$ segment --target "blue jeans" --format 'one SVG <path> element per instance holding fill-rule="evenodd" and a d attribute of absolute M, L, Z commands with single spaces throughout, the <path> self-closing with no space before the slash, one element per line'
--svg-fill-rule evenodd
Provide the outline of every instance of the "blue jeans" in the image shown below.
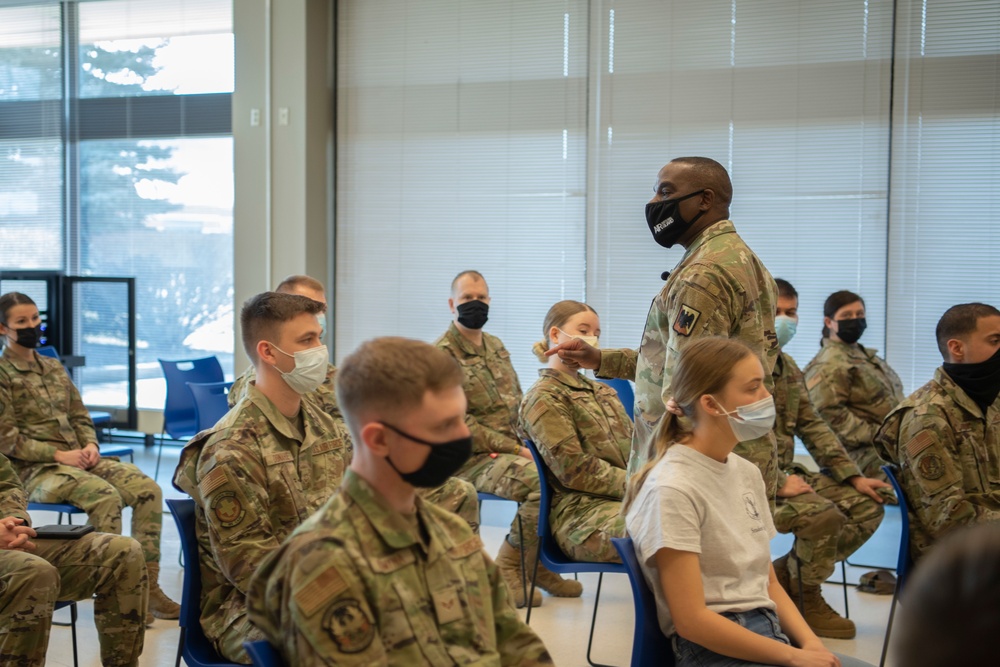
<path fill-rule="evenodd" d="M 671 638 L 676 661 L 676 667 L 763 667 L 759 664 L 721 655 L 699 645 L 682 638 L 676 634 Z M 759 635 L 780 641 L 785 644 L 790 644 L 789 639 L 782 632 L 776 615 L 772 610 L 763 608 L 739 613 L 724 612 L 721 615 Z"/>

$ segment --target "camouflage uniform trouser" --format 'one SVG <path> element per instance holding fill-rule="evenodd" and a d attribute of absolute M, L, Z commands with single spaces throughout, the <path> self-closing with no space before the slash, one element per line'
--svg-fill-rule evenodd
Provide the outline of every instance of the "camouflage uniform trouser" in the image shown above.
<path fill-rule="evenodd" d="M 42 666 L 45 662 L 54 603 L 58 600 L 84 600 L 94 597 L 95 624 L 98 632 L 102 664 L 106 666 L 136 666 L 143 647 L 148 591 L 146 568 L 139 545 L 131 538 L 105 534 L 92 533 L 77 540 L 35 540 L 36 552 L 0 551 L 0 665 L 26 667 Z M 66 646 L 61 649 L 67 656 L 72 648 Z"/>
<path fill-rule="evenodd" d="M 97 531 L 120 535 L 122 531 L 122 511 L 125 506 L 133 507 L 131 536 L 139 542 L 146 562 L 158 562 L 160 557 L 160 539 L 162 520 L 162 491 L 156 482 L 144 474 L 137 466 L 103 458 L 93 468 L 86 470 L 64 465 L 46 466 L 23 482 L 30 501 L 46 503 L 69 503 L 87 512 L 89 522 Z"/>
<path fill-rule="evenodd" d="M 556 495 L 550 515 L 550 523 L 554 538 L 564 553 L 574 560 L 588 562 L 621 562 L 617 552 L 610 540 L 615 537 L 625 537 L 624 517 L 620 513 L 621 501 L 576 493 Z"/>
<path fill-rule="evenodd" d="M 468 523 L 473 532 L 478 535 L 479 531 L 479 505 L 477 492 L 474 486 L 465 480 L 454 477 L 450 477 L 442 486 L 435 489 L 419 489 L 418 493 L 428 502 L 455 514 Z"/>
<path fill-rule="evenodd" d="M 242 664 L 251 664 L 251 660 L 243 647 L 243 642 L 251 642 L 266 639 L 265 634 L 251 623 L 245 610 L 238 618 L 225 629 L 219 637 L 212 641 L 216 651 L 227 661 Z"/>
<path fill-rule="evenodd" d="M 799 473 L 815 491 L 788 498 L 778 498 L 774 521 L 777 531 L 784 533 L 792 533 L 796 536 L 792 551 L 796 557 L 788 560 L 788 568 L 793 579 L 799 579 L 807 586 L 822 584 L 833 572 L 837 561 L 847 558 L 865 543 L 878 527 L 884 514 L 883 507 L 868 496 L 857 491 L 848 484 L 841 484 L 825 474 Z"/>
<path fill-rule="evenodd" d="M 520 503 L 518 515 L 521 519 L 524 535 L 519 535 L 517 516 L 512 523 L 508 537 L 508 541 L 513 547 L 530 549 L 536 547 L 538 542 L 537 533 L 538 518 L 540 506 L 540 488 L 536 466 L 533 461 L 519 455 L 507 454 L 497 454 L 495 459 L 489 454 L 482 453 L 473 455 L 456 476 L 469 482 L 480 492 L 488 493 Z"/>

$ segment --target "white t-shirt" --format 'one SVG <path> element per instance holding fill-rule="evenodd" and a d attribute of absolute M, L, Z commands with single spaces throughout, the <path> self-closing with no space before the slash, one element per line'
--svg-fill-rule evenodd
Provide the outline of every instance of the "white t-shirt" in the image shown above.
<path fill-rule="evenodd" d="M 741 612 L 761 608 L 776 609 L 767 589 L 770 563 L 769 541 L 776 535 L 761 474 L 755 465 L 735 454 L 730 454 L 725 463 L 721 463 L 685 445 L 674 444 L 650 472 L 626 516 L 627 531 L 632 538 L 645 579 L 656 595 L 659 626 L 668 637 L 675 631 L 655 564 L 655 554 L 662 548 L 698 553 L 707 609 L 717 612 Z"/>

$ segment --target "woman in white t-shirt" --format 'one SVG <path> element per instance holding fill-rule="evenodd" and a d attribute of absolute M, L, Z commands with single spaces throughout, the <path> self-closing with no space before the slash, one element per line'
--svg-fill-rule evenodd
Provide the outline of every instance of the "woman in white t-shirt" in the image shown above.
<path fill-rule="evenodd" d="M 707 338 L 693 342 L 682 351 L 671 384 L 675 404 L 687 419 L 668 412 L 660 425 L 654 458 L 631 480 L 624 502 L 627 529 L 632 538 L 646 580 L 656 595 L 659 623 L 665 635 L 671 636 L 678 667 L 769 665 L 839 667 L 839 659 L 825 648 L 778 583 L 771 565 L 769 543 L 775 534 L 762 476 L 755 465 L 732 453 L 737 442 L 761 437 L 774 426 L 774 402 L 764 385 L 764 371 L 756 355 L 742 342 L 720 338 Z"/>

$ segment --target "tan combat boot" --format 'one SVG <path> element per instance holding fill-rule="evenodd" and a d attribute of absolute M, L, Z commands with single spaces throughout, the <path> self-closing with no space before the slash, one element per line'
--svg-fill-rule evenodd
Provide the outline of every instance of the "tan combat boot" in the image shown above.
<path fill-rule="evenodd" d="M 537 571 L 536 586 L 556 597 L 581 597 L 583 587 L 581 583 L 574 579 L 565 579 L 545 567 L 543 563 L 538 562 Z M 528 572 L 533 573 L 537 556 L 537 547 L 535 553 L 530 555 L 526 555 Z"/>
<path fill-rule="evenodd" d="M 513 547 L 505 538 L 495 561 L 502 578 L 506 583 L 517 608 L 523 608 L 525 604 L 525 595 L 523 582 L 526 580 L 530 591 L 530 577 L 522 578 L 520 550 Z M 531 602 L 531 607 L 539 607 L 542 603 L 542 597 L 540 591 L 535 590 Z"/>
<path fill-rule="evenodd" d="M 178 619 L 180 611 L 179 605 L 168 597 L 161 589 L 158 582 L 159 574 L 159 563 L 147 562 L 146 564 L 149 583 L 149 602 L 147 620 L 147 625 L 150 621 L 149 614 L 157 618 L 164 619 Z"/>
<path fill-rule="evenodd" d="M 830 607 L 822 596 L 821 587 L 817 585 L 803 585 L 803 605 L 802 614 L 807 623 L 817 636 L 838 639 L 851 639 L 855 637 L 856 631 L 854 622 L 849 619 L 841 617 L 834 609 Z"/>

